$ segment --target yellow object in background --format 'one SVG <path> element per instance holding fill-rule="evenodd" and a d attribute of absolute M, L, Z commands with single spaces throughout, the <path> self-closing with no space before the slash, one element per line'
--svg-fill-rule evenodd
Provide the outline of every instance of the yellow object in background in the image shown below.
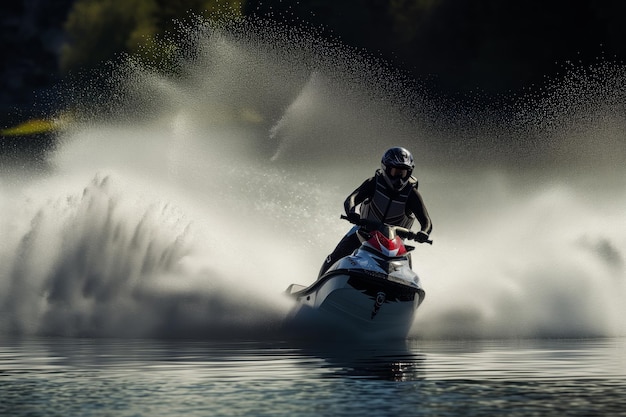
<path fill-rule="evenodd" d="M 18 136 L 27 135 L 50 132 L 56 130 L 58 126 L 57 122 L 53 120 L 34 119 L 25 122 L 13 127 L 1 130 L 0 134 L 4 136 Z"/>
<path fill-rule="evenodd" d="M 64 118 L 40 119 L 32 119 L 12 127 L 0 130 L 0 135 L 5 136 L 24 136 L 43 133 L 48 133 L 56 131 L 64 125 Z"/>

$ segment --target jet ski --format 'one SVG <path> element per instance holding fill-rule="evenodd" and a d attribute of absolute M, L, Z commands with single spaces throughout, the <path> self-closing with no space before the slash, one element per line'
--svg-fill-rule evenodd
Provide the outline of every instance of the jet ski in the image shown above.
<path fill-rule="evenodd" d="M 411 327 L 417 309 L 424 299 L 425 293 L 418 276 L 412 269 L 411 252 L 415 247 L 404 244 L 403 239 L 414 241 L 416 234 L 405 228 L 381 223 L 366 222 L 362 220 L 360 226 L 365 238 L 360 246 L 354 253 L 339 260 L 332 266 L 309 287 L 292 283 L 285 292 L 297 302 L 288 316 L 288 321 L 297 331 L 317 335 L 372 339 L 379 338 L 406 338 Z"/>

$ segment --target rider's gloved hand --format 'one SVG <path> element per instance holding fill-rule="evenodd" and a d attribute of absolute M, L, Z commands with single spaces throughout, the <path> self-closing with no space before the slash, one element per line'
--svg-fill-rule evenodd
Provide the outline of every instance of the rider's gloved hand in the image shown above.
<path fill-rule="evenodd" d="M 423 231 L 420 231 L 416 233 L 415 240 L 420 243 L 423 243 L 429 240 L 429 236 L 427 233 Z"/>
<path fill-rule="evenodd" d="M 361 219 L 359 214 L 353 211 L 352 211 L 348 213 L 347 214 L 347 218 L 349 222 L 355 224 L 359 224 Z"/>

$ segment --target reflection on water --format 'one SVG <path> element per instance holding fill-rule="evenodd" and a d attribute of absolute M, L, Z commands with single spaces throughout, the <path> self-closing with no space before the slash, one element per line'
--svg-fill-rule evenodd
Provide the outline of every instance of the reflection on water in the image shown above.
<path fill-rule="evenodd" d="M 235 342 L 57 339 L 3 340 L 0 349 L 0 415 L 182 415 L 316 415 L 331 413 L 335 415 L 356 415 L 377 411 L 418 414 L 481 415 L 489 414 L 526 415 L 534 413 L 553 415 L 619 414 L 626 404 L 626 339 L 490 341 L 410 341 L 397 344 L 339 345 L 328 343 L 302 346 L 292 342 Z"/>

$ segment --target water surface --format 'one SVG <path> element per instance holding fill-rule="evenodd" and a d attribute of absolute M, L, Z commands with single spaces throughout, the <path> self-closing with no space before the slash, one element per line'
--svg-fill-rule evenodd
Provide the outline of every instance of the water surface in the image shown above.
<path fill-rule="evenodd" d="M 293 416 L 390 414 L 463 416 L 472 415 L 626 415 L 626 340 L 621 338 L 568 340 L 430 341 L 413 340 L 405 342 L 380 344 L 303 344 L 291 341 L 172 341 L 101 339 L 37 339 L 3 341 L 0 350 L 0 414 L 16 416 L 37 415 L 90 416 L 191 416 L 226 415 Z"/>

